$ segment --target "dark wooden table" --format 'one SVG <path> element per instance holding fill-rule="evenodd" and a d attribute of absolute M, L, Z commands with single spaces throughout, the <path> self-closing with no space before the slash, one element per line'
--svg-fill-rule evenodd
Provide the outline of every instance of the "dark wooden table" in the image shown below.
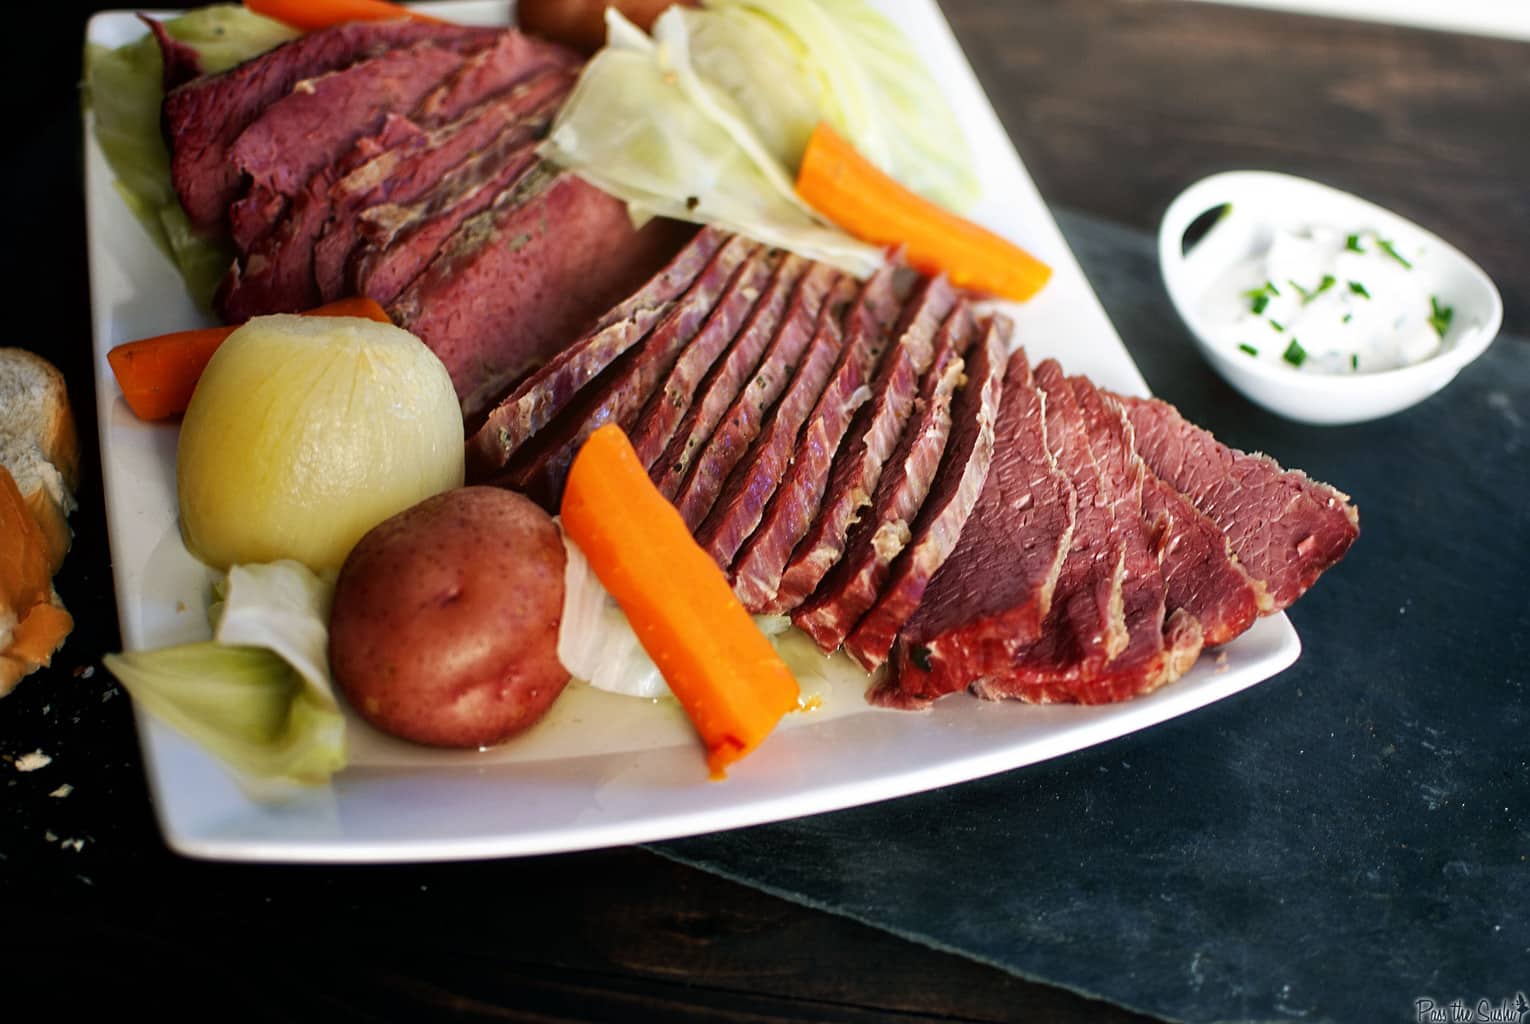
<path fill-rule="evenodd" d="M 9 228 L 0 256 L 11 298 L 3 343 L 44 351 L 67 371 L 87 451 L 75 548 L 58 583 L 79 624 L 56 664 L 0 704 L 0 962 L 6 964 L 2 1006 L 37 1004 L 63 1020 L 83 1009 L 141 1008 L 171 1018 L 405 1020 L 443 1016 L 519 1020 L 982 1020 L 1126 1021 L 1146 1019 L 695 871 L 638 848 L 490 863 L 378 868 L 275 868 L 189 862 L 165 852 L 152 821 L 127 702 L 98 666 L 101 654 L 118 646 L 93 418 L 75 91 L 84 18 L 93 4 L 51 5 L 47 31 L 7 33 L 4 95 L 11 135 L 3 168 Z M 1180 188 L 1214 170 L 1253 166 L 1313 176 L 1356 191 L 1429 225 L 1479 260 L 1504 291 L 1507 332 L 1530 329 L 1530 258 L 1520 236 L 1530 221 L 1530 45 L 1165 0 L 1009 3 L 944 0 L 948 17 L 1046 199 L 1148 231 Z M 55 758 L 47 773 L 19 774 L 11 762 L 35 748 Z M 48 796 L 63 781 L 75 787 L 67 797 Z"/>

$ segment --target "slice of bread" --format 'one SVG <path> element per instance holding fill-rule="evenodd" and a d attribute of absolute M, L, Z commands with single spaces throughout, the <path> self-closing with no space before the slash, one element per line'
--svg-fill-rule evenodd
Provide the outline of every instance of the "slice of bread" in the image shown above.
<path fill-rule="evenodd" d="M 7 468 L 46 538 L 52 572 L 57 572 L 71 541 L 66 517 L 75 508 L 74 492 L 78 486 L 79 460 L 78 439 L 62 374 L 47 361 L 23 349 L 0 348 L 0 464 Z"/>
<path fill-rule="evenodd" d="M 72 539 L 66 518 L 75 506 L 73 493 L 78 484 L 79 456 L 77 436 L 62 375 L 44 359 L 20 349 L 0 348 L 0 697 L 9 692 L 23 676 L 46 665 L 72 629 L 73 622 L 51 585 L 53 580 Z"/>

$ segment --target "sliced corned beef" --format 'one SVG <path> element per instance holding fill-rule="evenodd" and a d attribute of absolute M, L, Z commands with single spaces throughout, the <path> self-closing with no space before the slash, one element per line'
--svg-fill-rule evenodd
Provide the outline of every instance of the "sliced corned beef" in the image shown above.
<path fill-rule="evenodd" d="M 163 106 L 163 119 L 171 153 L 171 178 L 182 205 L 194 225 L 207 231 L 223 225 L 229 208 L 241 191 L 241 173 L 228 152 L 240 133 L 271 105 L 291 93 L 297 84 L 385 51 L 427 40 L 472 49 L 490 45 L 502 30 L 401 21 L 349 22 L 335 27 L 311 32 L 220 74 L 200 77 L 167 93 Z"/>
<path fill-rule="evenodd" d="M 506 130 L 498 139 L 451 170 L 427 194 L 407 203 L 390 201 L 360 211 L 356 224 L 364 240 L 350 256 L 350 292 L 372 299 L 385 306 L 394 301 L 439 252 L 443 244 L 463 222 L 488 208 L 503 191 L 510 188 L 537 163 L 535 136 L 550 123 L 550 113 Z"/>
<path fill-rule="evenodd" d="M 251 179 L 248 193 L 229 208 L 229 221 L 234 243 L 245 252 L 272 228 L 288 200 L 299 193 L 317 172 L 342 158 L 357 140 L 378 130 L 389 112 L 407 113 L 435 86 L 462 64 L 464 55 L 448 47 L 425 41 L 403 49 L 391 50 L 352 65 L 302 82 L 255 117 L 229 148 L 229 156 L 240 171 Z"/>
<path fill-rule="evenodd" d="M 624 204 L 572 175 L 537 167 L 495 200 L 493 207 L 463 222 L 429 265 L 389 308 L 395 322 L 418 335 L 440 357 L 450 373 L 466 418 L 471 423 L 515 381 L 565 347 L 584 327 L 654 273 L 689 236 L 672 222 L 656 219 L 640 230 L 633 227 Z"/>
<path fill-rule="evenodd" d="M 703 447 L 661 462 L 657 487 L 676 506 L 689 529 L 695 532 L 708 515 L 735 467 L 746 456 L 789 384 L 796 397 L 787 404 L 780 433 L 804 403 L 810 407 L 837 357 L 840 344 L 839 317 L 843 310 L 832 307 L 831 302 L 847 305 L 857 290 L 852 282 L 840 279 L 832 269 L 818 263 L 799 283 L 781 322 L 747 384 L 736 393 L 709 436 L 701 439 Z"/>
<path fill-rule="evenodd" d="M 712 367 L 749 323 L 771 280 L 782 263 L 782 253 L 772 250 L 751 259 L 713 311 L 706 324 L 682 350 L 661 386 L 653 394 L 631 428 L 631 442 L 641 464 L 650 471 L 663 453 L 681 420 L 689 410 L 703 381 Z"/>
<path fill-rule="evenodd" d="M 873 497 L 885 464 L 895 450 L 913 407 L 921 378 L 928 369 L 933 356 L 935 335 L 957 299 L 943 275 L 925 279 L 901 317 L 897 340 L 882 361 L 870 385 L 870 398 L 853 419 L 832 469 L 817 515 L 786 565 L 770 608 L 775 614 L 790 612 L 812 593 L 844 552 L 849 530 Z"/>
<path fill-rule="evenodd" d="M 202 72 L 201 59 L 198 50 L 172 37 L 161 21 L 140 13 L 136 16 L 149 29 L 160 51 L 162 65 L 161 82 L 162 90 L 166 93 L 201 76 Z"/>
<path fill-rule="evenodd" d="M 786 562 L 817 514 L 836 454 L 857 409 L 871 396 L 868 384 L 890 342 L 892 329 L 913 282 L 891 265 L 876 272 L 861 289 L 845 322 L 838 360 L 825 383 L 812 379 L 815 388 L 799 390 L 795 379 L 750 454 L 734 473 L 698 538 L 720 564 L 731 562 L 735 593 L 752 613 L 765 610 L 775 595 Z M 814 404 L 798 403 L 809 389 L 817 394 Z"/>
<path fill-rule="evenodd" d="M 587 333 L 563 349 L 515 389 L 489 416 L 467 443 L 467 475 L 470 480 L 487 480 L 500 472 L 523 443 L 553 420 L 577 393 L 648 333 L 652 326 L 667 315 L 673 305 L 709 265 L 729 236 L 720 230 L 708 227 L 698 231 L 667 265 L 632 294 L 602 316 Z"/>
<path fill-rule="evenodd" d="M 502 31 L 493 44 L 469 55 L 461 67 L 422 99 L 412 114 L 413 119 L 427 127 L 434 127 L 454 121 L 490 97 L 505 91 L 535 76 L 551 73 L 562 77 L 575 75 L 583 62 L 580 56 L 554 43 L 516 31 Z"/>
<path fill-rule="evenodd" d="M 740 392 L 697 462 L 692 478 L 704 472 L 709 480 L 728 478 L 701 527 L 693 527 L 698 544 L 725 569 L 758 524 L 792 460 L 803 423 L 821 396 L 845 343 L 842 323 L 859 287 L 851 277 L 837 276 L 820 262 L 803 281 L 783 323 L 749 385 Z M 754 435 L 745 450 L 737 450 L 747 435 Z M 766 404 L 770 410 L 758 428 L 760 414 Z"/>
<path fill-rule="evenodd" d="M 869 697 L 874 703 L 896 707 L 920 707 L 945 694 L 960 691 L 991 668 L 1008 666 L 1016 651 L 1039 638 L 1064 561 L 1071 548 L 1080 502 L 1067 475 L 1059 469 L 1048 437 L 1049 415 L 1023 349 L 1017 349 L 1008 361 L 996 425 L 993 456 L 986 484 L 953 552 L 936 573 L 894 647 L 891 671 Z"/>
<path fill-rule="evenodd" d="M 1346 495 L 1297 471 L 1286 471 L 1266 456 L 1241 452 L 1223 445 L 1209 433 L 1185 420 L 1173 407 L 1156 400 L 1117 396 L 1135 429 L 1135 446 L 1151 469 L 1165 482 L 1186 496 L 1225 533 L 1242 567 L 1267 590 L 1273 611 L 1283 609 L 1307 590 L 1325 570 L 1337 562 L 1358 536 L 1358 514 Z"/>
<path fill-rule="evenodd" d="M 816 311 L 835 272 L 790 253 L 779 264 L 765 293 L 717 366 L 697 390 L 696 398 L 674 431 L 670 444 L 650 468 L 650 475 L 665 496 L 672 499 L 696 454 L 710 443 L 727 413 L 759 369 L 763 374 L 755 401 L 765 407 L 770 374 L 762 362 L 762 355 L 778 334 L 792 307 L 794 296 L 805 290 Z M 748 442 L 734 437 L 719 437 L 719 444 L 732 446 L 741 454 Z M 777 363 L 781 387 L 790 365 Z M 804 342 L 811 328 L 806 324 L 800 332 Z M 813 282 L 811 274 L 821 272 L 820 283 Z"/>
<path fill-rule="evenodd" d="M 966 301 L 959 301 L 946 318 L 935 338 L 933 358 L 922 382 L 908 422 L 892 455 L 888 459 L 870 503 L 848 533 L 844 553 L 810 597 L 791 614 L 794 624 L 809 634 L 824 652 L 834 652 L 876 599 L 892 562 L 911 538 L 911 528 L 938 471 L 951 427 L 951 401 L 964 372 L 964 357 L 976 330 Z"/>
<path fill-rule="evenodd" d="M 687 346 L 699 344 L 710 348 L 709 336 L 720 334 L 730 339 L 758 296 L 759 264 L 766 257 L 757 244 L 736 235 L 726 243 L 679 304 L 607 374 L 596 382 L 593 402 L 581 408 L 578 417 L 566 416 L 514 456 L 500 480 L 552 508 L 559 504 L 568 469 L 582 442 L 600 426 L 613 422 L 628 430 Z"/>
<path fill-rule="evenodd" d="M 523 127 L 529 136 L 543 131 L 543 118 L 568 90 L 572 77 L 560 69 L 540 73 L 464 112 L 461 117 L 425 132 L 409 119 L 390 114 L 389 123 L 401 123 L 413 130 L 393 145 L 384 145 L 358 159 L 347 158 L 349 164 L 330 191 L 331 216 L 313 251 L 314 276 L 322 299 L 329 302 L 351 293 L 350 265 L 353 254 L 361 242 L 357 220 L 362 210 L 385 203 L 410 204 L 441 186 L 445 176 L 510 129 Z M 352 150 L 352 157 L 361 157 L 372 137 L 366 137 Z"/>
<path fill-rule="evenodd" d="M 1167 607 L 1170 613 L 1182 609 L 1200 624 L 1204 646 L 1211 647 L 1226 643 L 1249 628 L 1270 602 L 1262 587 L 1251 580 L 1234 555 L 1225 534 L 1187 499 L 1146 468 L 1142 498 L 1144 523 L 1150 549 L 1154 551 L 1165 580 Z M 1079 376 L 1069 379 L 1076 392 L 1094 385 Z M 1104 399 L 1122 417 L 1126 412 L 1112 397 Z"/>
<path fill-rule="evenodd" d="M 915 524 L 910 542 L 894 562 L 875 602 L 844 641 L 844 650 L 869 672 L 879 668 L 886 660 L 897 635 L 921 603 L 930 582 L 956 546 L 988 478 L 994 447 L 994 423 L 1000 407 L 1011 324 L 997 315 L 981 327 L 981 340 L 972 350 L 966 365 L 966 382 L 953 401 L 951 417 L 952 426 L 940 467 Z"/>
<path fill-rule="evenodd" d="M 330 208 L 328 196 L 334 180 L 332 168 L 321 168 L 292 202 L 271 232 L 257 241 L 249 253 L 234 262 L 220 283 L 214 298 L 214 307 L 225 322 L 237 323 L 259 315 L 300 312 L 318 304 L 318 290 L 313 273 L 313 245 L 327 221 Z"/>

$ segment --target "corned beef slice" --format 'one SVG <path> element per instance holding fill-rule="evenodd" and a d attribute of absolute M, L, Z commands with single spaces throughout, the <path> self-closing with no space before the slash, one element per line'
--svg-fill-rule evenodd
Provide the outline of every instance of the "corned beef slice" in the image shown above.
<path fill-rule="evenodd" d="M 759 456 L 740 466 L 697 538 L 721 565 L 731 561 L 735 593 L 752 613 L 769 609 L 791 553 L 818 513 L 836 455 L 857 411 L 872 395 L 868 383 L 873 379 L 912 284 L 911 277 L 890 266 L 875 273 L 861 289 L 843 328 L 844 339 L 838 360 L 825 385 L 813 378 L 818 395 L 810 413 L 797 407 L 798 388 L 795 380 L 754 449 Z"/>
<path fill-rule="evenodd" d="M 1150 691 L 1180 675 L 1200 652 L 1200 633 L 1195 619 L 1181 611 L 1170 630 L 1173 647 L 1165 647 L 1165 586 L 1144 531 L 1141 496 L 1145 470 L 1131 443 L 1131 429 L 1117 409 L 1108 406 L 1091 386 L 1075 388 L 1049 360 L 1036 373 L 1050 404 L 1071 422 L 1064 428 L 1066 436 L 1082 443 L 1097 475 L 1097 498 L 1087 510 L 1081 508 L 1074 547 L 1060 577 L 1052 610 L 1039 640 L 1017 655 L 1009 671 L 994 671 L 973 682 L 974 693 L 989 699 L 1009 697 L 1035 702 L 1105 703 Z M 1095 632 L 1099 627 L 1098 582 L 1106 568 L 1101 561 L 1079 562 L 1079 538 L 1095 535 L 1100 522 L 1106 526 L 1113 542 L 1119 542 L 1121 571 L 1112 575 L 1108 619 L 1103 635 Z"/>
<path fill-rule="evenodd" d="M 954 549 L 987 481 L 994 448 L 994 423 L 1000 406 L 1011 326 L 1007 319 L 995 316 L 980 328 L 982 336 L 966 362 L 966 382 L 953 401 L 950 434 L 939 468 L 906 548 L 898 555 L 876 601 L 844 641 L 844 650 L 869 672 L 884 664 L 896 636 L 918 607 L 932 578 Z"/>
<path fill-rule="evenodd" d="M 165 94 L 202 75 L 201 59 L 197 50 L 171 36 L 161 21 L 140 13 L 136 16 L 150 31 L 159 49 L 162 62 L 161 85 Z"/>
<path fill-rule="evenodd" d="M 893 454 L 912 411 L 920 380 L 931 364 L 936 333 L 956 301 L 955 294 L 943 276 L 925 279 L 902 315 L 897 340 L 872 380 L 870 398 L 853 419 L 835 462 L 816 518 L 784 569 L 771 610 L 777 613 L 789 613 L 812 593 L 844 552 L 849 529 L 872 499 L 888 458 Z"/>
<path fill-rule="evenodd" d="M 680 352 L 662 386 L 654 393 L 632 427 L 632 444 L 640 462 L 650 471 L 664 451 L 681 419 L 688 411 L 701 383 L 717 360 L 736 338 L 752 315 L 769 282 L 782 262 L 782 253 L 774 251 L 754 256 L 739 273 L 727 292 L 718 303 L 702 329 Z"/>
<path fill-rule="evenodd" d="M 558 507 L 569 466 L 582 443 L 597 428 L 610 422 L 630 431 L 635 420 L 688 344 L 706 344 L 703 334 L 722 331 L 730 335 L 748 310 L 733 299 L 742 290 L 762 254 L 757 244 L 736 235 L 725 244 L 685 296 L 653 331 L 594 385 L 593 402 L 580 406 L 577 416 L 566 416 L 522 449 L 510 463 L 503 480 L 551 508 Z M 748 298 L 751 305 L 758 292 Z"/>
<path fill-rule="evenodd" d="M 707 437 L 699 429 L 691 432 L 697 447 L 660 458 L 657 487 L 677 508 L 689 529 L 695 532 L 708 515 L 735 466 L 743 460 L 789 385 L 797 396 L 796 403 L 811 406 L 839 352 L 839 318 L 856 293 L 855 285 L 820 263 L 799 281 L 782 320 L 747 384 L 731 399 Z M 712 416 L 710 393 L 703 405 Z"/>
<path fill-rule="evenodd" d="M 1065 558 L 1071 547 L 1080 504 L 1068 477 L 1059 470 L 1048 439 L 1049 415 L 1022 348 L 1009 357 L 997 421 L 992 461 L 985 486 L 955 548 L 936 573 L 894 647 L 892 671 L 870 696 L 874 703 L 897 707 L 920 707 L 945 694 L 960 691 L 993 667 L 1008 667 L 1016 651 L 1039 638 Z"/>
<path fill-rule="evenodd" d="M 331 216 L 323 234 L 314 247 L 314 274 L 321 298 L 330 302 L 352 292 L 350 265 L 360 244 L 358 220 L 363 211 L 390 203 L 389 208 L 402 208 L 447 187 L 447 178 L 454 169 L 471 167 L 478 152 L 501 138 L 506 151 L 513 147 L 512 139 L 539 138 L 545 131 L 546 120 L 572 83 L 567 72 L 546 70 L 466 111 L 462 116 L 427 132 L 414 126 L 412 121 L 390 114 L 390 122 L 401 122 L 413 128 L 412 136 L 356 162 L 335 184 L 330 192 Z M 431 207 L 438 210 L 442 203 L 439 199 Z"/>
<path fill-rule="evenodd" d="M 959 301 L 946 317 L 935 339 L 933 358 L 920 386 L 911 417 L 883 471 L 869 505 L 847 535 L 844 553 L 809 599 L 792 614 L 793 622 L 810 635 L 824 652 L 836 650 L 867 609 L 875 602 L 891 563 L 911 538 L 911 527 L 925 499 L 941 462 L 951 426 L 950 405 L 965 368 L 963 358 L 976 331 L 966 301 Z"/>
<path fill-rule="evenodd" d="M 696 540 L 720 566 L 730 566 L 740 547 L 754 531 L 793 459 L 803 423 L 819 399 L 845 344 L 842 321 L 859 288 L 853 278 L 826 273 L 821 282 L 813 282 L 821 264 L 804 280 L 783 325 L 749 385 L 742 390 L 692 471 L 693 482 L 704 473 L 714 481 L 727 474 L 727 480 L 702 525 L 695 530 Z M 760 408 L 769 399 L 773 404 L 763 425 L 754 430 Z M 743 453 L 736 451 L 750 432 L 754 435 Z M 827 295 L 819 285 L 829 285 Z"/>
<path fill-rule="evenodd" d="M 615 307 L 607 312 L 588 332 L 563 349 L 516 388 L 514 392 L 491 412 L 480 429 L 468 440 L 467 473 L 469 480 L 484 481 L 499 473 L 522 444 L 553 420 L 584 387 L 642 338 L 662 319 L 712 260 L 729 236 L 714 228 L 703 228 L 677 253 L 670 263 Z"/>
<path fill-rule="evenodd" d="M 683 244 L 685 229 L 657 218 L 639 231 L 633 228 L 624 203 L 567 174 L 539 166 L 496 199 L 493 206 L 463 223 L 428 266 L 388 309 L 396 322 L 418 335 L 440 357 L 450 373 L 466 418 L 474 422 L 513 382 L 563 349 L 584 327 L 653 274 Z"/>
<path fill-rule="evenodd" d="M 489 45 L 503 31 L 400 20 L 380 22 L 351 22 L 305 35 L 217 75 L 201 77 L 168 92 L 162 110 L 171 155 L 171 180 L 193 225 L 210 231 L 224 225 L 228 209 L 241 192 L 241 173 L 228 153 L 235 140 L 260 114 L 302 82 L 385 51 L 426 40 L 473 49 Z"/>
<path fill-rule="evenodd" d="M 501 93 L 535 76 L 547 74 L 570 82 L 584 62 L 579 55 L 558 45 L 511 29 L 499 32 L 493 44 L 471 54 L 455 74 L 445 81 L 423 99 L 413 113 L 413 119 L 425 127 L 434 127 L 454 121 L 488 98 Z"/>
<path fill-rule="evenodd" d="M 425 42 L 394 50 L 303 82 L 258 115 L 230 146 L 230 158 L 251 183 L 248 193 L 229 208 L 229 221 L 235 244 L 246 252 L 273 227 L 287 200 L 296 195 L 317 172 L 341 159 L 357 140 L 380 129 L 389 112 L 403 113 L 413 108 L 429 91 L 462 64 L 464 57 L 452 49 Z"/>
<path fill-rule="evenodd" d="M 650 477 L 670 499 L 697 454 L 710 442 L 724 417 L 759 368 L 767 376 L 761 377 L 756 400 L 764 407 L 771 378 L 760 358 L 779 333 L 795 294 L 807 288 L 817 295 L 811 301 L 818 307 L 829 284 L 833 281 L 833 271 L 822 267 L 821 286 L 810 279 L 799 287 L 805 276 L 821 269 L 801 257 L 789 253 L 779 264 L 767 288 L 745 326 L 739 332 L 721 360 L 698 389 L 697 396 L 674 431 L 670 444 L 650 468 Z M 790 369 L 787 365 L 776 365 L 782 384 Z M 731 443 L 740 455 L 748 443 L 735 440 Z M 801 336 L 805 339 L 811 327 L 804 326 Z M 726 438 L 720 438 L 720 444 L 730 444 Z M 666 481 L 674 481 L 667 492 Z"/>
<path fill-rule="evenodd" d="M 1173 407 L 1156 400 L 1117 396 L 1134 427 L 1136 447 L 1149 467 L 1165 482 L 1188 498 L 1224 532 L 1242 567 L 1267 590 L 1272 610 L 1284 609 L 1311 586 L 1321 573 L 1338 561 L 1358 536 L 1358 514 L 1346 495 L 1297 471 L 1286 471 L 1266 456 L 1239 452 L 1218 442 L 1211 434 L 1185 420 Z"/>
<path fill-rule="evenodd" d="M 1249 628 L 1269 601 L 1261 586 L 1251 580 L 1233 554 L 1225 534 L 1189 501 L 1145 466 L 1142 498 L 1143 518 L 1149 546 L 1157 558 L 1165 580 L 1166 605 L 1170 613 L 1182 609 L 1200 624 L 1204 646 L 1211 647 L 1226 643 Z M 1125 418 L 1125 410 L 1113 399 L 1097 390 L 1085 377 L 1069 378 L 1075 393 L 1094 392 L 1116 416 Z M 1135 430 L 1130 433 L 1135 445 Z"/>

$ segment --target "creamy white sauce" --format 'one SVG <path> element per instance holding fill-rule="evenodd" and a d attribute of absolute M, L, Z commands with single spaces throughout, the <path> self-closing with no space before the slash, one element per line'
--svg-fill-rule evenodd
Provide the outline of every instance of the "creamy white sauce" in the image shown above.
<path fill-rule="evenodd" d="M 1306 373 L 1331 374 L 1372 373 L 1415 364 L 1437 354 L 1450 324 L 1449 299 L 1437 294 L 1425 250 L 1364 230 L 1348 231 L 1326 226 L 1314 226 L 1295 231 L 1277 230 L 1267 251 L 1230 267 L 1207 291 L 1201 311 L 1221 344 L 1241 356 Z"/>

